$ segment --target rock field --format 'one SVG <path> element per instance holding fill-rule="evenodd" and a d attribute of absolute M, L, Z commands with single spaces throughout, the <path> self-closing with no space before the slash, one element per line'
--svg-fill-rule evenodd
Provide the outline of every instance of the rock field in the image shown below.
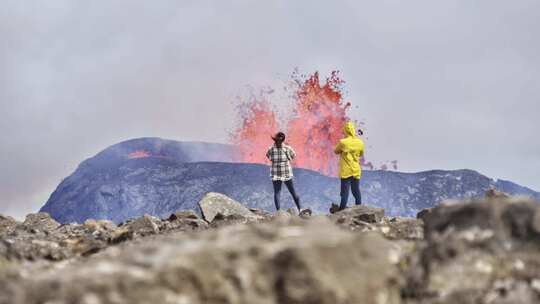
<path fill-rule="evenodd" d="M 146 215 L 117 225 L 106 220 L 88 220 L 81 224 L 60 224 L 45 213 L 29 214 L 23 223 L 0 215 L 0 304 L 114 304 L 118 303 L 233 304 L 271 303 L 350 304 L 491 303 L 495 304 L 540 303 L 540 204 L 529 199 L 488 193 L 485 199 L 445 204 L 420 212 L 417 218 L 387 217 L 383 209 L 359 205 L 328 215 L 312 215 L 307 211 L 296 214 L 293 210 L 271 213 L 246 207 L 220 194 L 210 192 L 201 200 L 202 217 L 191 211 L 179 211 L 163 219 Z"/>

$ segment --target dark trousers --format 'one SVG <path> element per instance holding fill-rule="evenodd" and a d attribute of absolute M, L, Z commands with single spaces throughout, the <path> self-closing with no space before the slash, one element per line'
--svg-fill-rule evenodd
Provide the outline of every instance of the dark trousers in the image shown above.
<path fill-rule="evenodd" d="M 362 203 L 360 190 L 359 187 L 359 182 L 360 180 L 353 177 L 348 177 L 350 178 L 341 179 L 341 194 L 340 192 L 341 197 L 340 210 L 342 210 L 346 208 L 348 202 L 349 194 L 349 190 L 352 190 L 353 196 L 354 196 L 356 205 L 360 205 Z"/>
<path fill-rule="evenodd" d="M 280 210 L 280 195 L 283 181 L 273 181 L 274 195 L 274 199 L 276 210 Z M 291 194 L 298 209 L 299 210 L 301 209 L 299 196 L 296 193 L 294 187 L 293 181 L 292 179 L 284 182 L 288 190 Z"/>

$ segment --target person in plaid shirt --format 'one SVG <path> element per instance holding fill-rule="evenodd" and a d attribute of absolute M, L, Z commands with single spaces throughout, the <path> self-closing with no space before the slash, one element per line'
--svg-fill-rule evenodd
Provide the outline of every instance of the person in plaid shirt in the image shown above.
<path fill-rule="evenodd" d="M 272 138 L 274 141 L 274 145 L 269 148 L 266 156 L 271 162 L 270 175 L 272 179 L 274 191 L 274 199 L 276 210 L 280 210 L 280 195 L 283 182 L 291 194 L 297 207 L 299 212 L 301 210 L 299 197 L 295 191 L 293 181 L 293 171 L 290 162 L 295 158 L 295 152 L 291 147 L 284 144 L 285 139 L 285 135 L 283 132 L 279 132 Z"/>

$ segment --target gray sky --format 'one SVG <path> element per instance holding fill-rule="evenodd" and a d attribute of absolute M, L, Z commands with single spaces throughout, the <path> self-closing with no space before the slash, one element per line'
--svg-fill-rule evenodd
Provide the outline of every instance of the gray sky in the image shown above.
<path fill-rule="evenodd" d="M 332 1 L 165 0 L 83 1 L 68 0 L 40 1 L 0 0 L 0 213 L 20 217 L 39 208 L 62 179 L 71 173 L 82 160 L 119 141 L 144 136 L 155 136 L 172 139 L 225 142 L 234 122 L 232 100 L 246 86 L 277 86 L 297 67 L 303 72 L 339 70 L 346 81 L 347 99 L 357 106 L 351 115 L 366 122 L 369 136 L 368 157 L 376 162 L 398 159 L 402 171 L 470 168 L 494 178 L 505 178 L 540 191 L 540 142 L 533 132 L 539 130 L 540 64 L 540 0 L 371 1 L 348 0 Z"/>

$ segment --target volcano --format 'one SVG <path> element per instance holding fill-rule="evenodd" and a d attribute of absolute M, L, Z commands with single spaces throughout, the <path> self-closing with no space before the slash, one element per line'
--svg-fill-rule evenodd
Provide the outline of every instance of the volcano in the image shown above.
<path fill-rule="evenodd" d="M 220 192 L 250 207 L 273 211 L 273 193 L 267 166 L 261 164 L 235 163 L 235 149 L 230 145 L 190 142 L 181 142 L 156 138 L 140 138 L 119 143 L 110 147 L 81 163 L 74 173 L 63 180 L 40 210 L 49 214 L 60 223 L 83 222 L 87 219 L 109 219 L 118 223 L 145 214 L 166 217 L 178 210 L 198 210 L 197 203 L 207 192 Z M 483 196 L 485 191 L 493 187 L 508 193 L 524 195 L 540 200 L 540 193 L 508 181 L 494 180 L 472 170 L 462 170 L 448 171 L 438 170 L 415 173 L 404 173 L 378 170 L 374 171 L 365 170 L 361 183 L 362 198 L 366 204 L 383 208 L 392 216 L 415 216 L 418 211 L 433 206 L 446 199 L 459 199 Z M 331 204 L 339 200 L 339 180 L 310 170 L 295 169 L 295 183 L 304 207 L 308 207 L 318 213 L 326 213 Z M 281 204 L 286 208 L 294 206 L 291 197 L 284 191 Z"/>

